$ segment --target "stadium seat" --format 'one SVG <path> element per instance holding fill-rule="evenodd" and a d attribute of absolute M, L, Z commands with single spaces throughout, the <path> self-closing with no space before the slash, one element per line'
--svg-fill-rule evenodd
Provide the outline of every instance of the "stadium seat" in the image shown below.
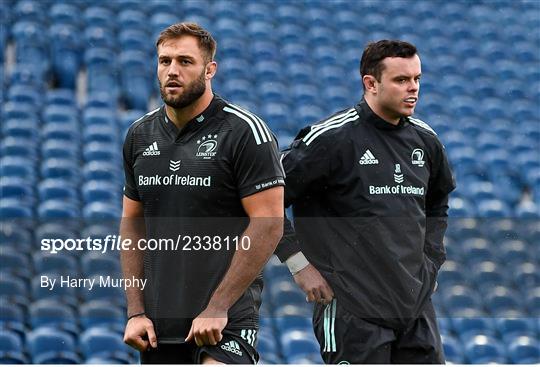
<path fill-rule="evenodd" d="M 129 7 L 122 7 L 123 10 L 118 14 L 118 23 L 120 31 L 136 31 L 147 32 L 147 18 L 144 10 L 136 7 L 131 8 Z M 123 43 L 120 41 L 121 45 Z"/>
<path fill-rule="evenodd" d="M 453 328 L 460 339 L 464 342 L 468 341 L 470 339 L 475 335 L 486 335 L 494 337 L 496 336 L 495 326 L 492 318 L 488 317 L 477 317 L 474 316 L 470 317 L 456 317 L 452 319 Z"/>
<path fill-rule="evenodd" d="M 52 24 L 68 24 L 76 27 L 80 25 L 80 16 L 79 9 L 76 5 L 67 3 L 56 3 L 51 6 L 49 13 L 49 18 Z"/>
<path fill-rule="evenodd" d="M 49 123 L 43 125 L 42 136 L 45 142 L 49 140 L 60 140 L 71 143 L 76 143 L 80 141 L 80 132 L 78 126 L 73 125 L 69 125 L 61 123 Z"/>
<path fill-rule="evenodd" d="M 61 159 L 66 159 L 71 160 L 74 162 L 79 162 L 79 146 L 74 143 L 76 142 L 69 143 L 62 139 L 48 139 L 43 142 L 41 149 L 41 155 L 42 159 L 56 158 Z"/>
<path fill-rule="evenodd" d="M 80 359 L 76 353 L 76 344 L 73 336 L 56 328 L 46 326 L 30 331 L 27 335 L 27 341 L 28 349 L 34 363 L 39 364 L 44 364 L 48 363 L 57 364 L 67 364 L 80 363 Z"/>
<path fill-rule="evenodd" d="M 75 288 L 69 287 L 59 287 L 58 285 L 61 279 L 59 274 L 51 273 L 42 273 L 39 275 L 35 275 L 31 282 L 32 290 L 32 299 L 37 300 L 46 300 L 50 299 L 62 304 L 75 308 L 78 303 L 78 292 Z M 41 286 L 42 276 L 46 276 L 50 278 L 50 280 L 56 280 L 56 285 L 52 289 Z"/>
<path fill-rule="evenodd" d="M 15 333 L 8 330 L 2 330 L 2 333 L 0 333 L 0 352 L 8 352 L 12 351 L 15 352 L 19 352 L 23 350 L 23 345 L 21 340 L 19 336 Z"/>
<path fill-rule="evenodd" d="M 536 288 L 531 289 L 527 295 L 526 296 L 526 305 L 530 315 L 536 317 L 540 317 L 540 287 L 536 287 Z"/>
<path fill-rule="evenodd" d="M 81 262 L 82 273 L 86 276 L 93 276 L 97 275 L 106 276 L 112 276 L 116 277 L 121 275 L 120 262 L 119 264 L 118 254 L 109 252 L 104 254 L 99 252 L 91 251 L 83 255 Z"/>
<path fill-rule="evenodd" d="M 451 336 L 446 334 L 442 334 L 441 336 L 446 362 L 447 363 L 460 364 L 464 363 L 464 357 L 463 348 L 461 344 L 458 340 Z"/>
<path fill-rule="evenodd" d="M 35 196 L 32 187 L 23 179 L 19 177 L 11 177 L 7 176 L 9 177 L 4 177 L 0 183 L 0 191 L 4 200 L 9 198 L 17 200 L 22 203 L 29 205 L 33 205 L 35 200 Z"/>
<path fill-rule="evenodd" d="M 511 341 L 508 347 L 508 352 L 509 358 L 511 363 L 520 364 L 540 364 L 540 340 L 536 338 L 527 336 L 519 336 L 515 340 Z"/>
<path fill-rule="evenodd" d="M 80 212 L 79 208 L 78 203 L 74 202 L 66 202 L 64 198 L 64 200 L 56 199 L 51 199 L 40 203 L 37 209 L 38 218 L 42 220 L 61 219 L 75 219 L 80 218 Z"/>
<path fill-rule="evenodd" d="M 2 133 L 7 137 L 24 139 L 31 142 L 35 145 L 39 142 L 37 119 L 24 119 L 10 118 L 3 123 L 2 129 Z"/>
<path fill-rule="evenodd" d="M 492 314 L 496 316 L 498 315 L 502 315 L 506 312 L 516 310 L 520 311 L 521 307 L 518 294 L 507 287 L 503 286 L 497 286 L 485 292 L 484 301 L 484 305 L 487 310 Z"/>
<path fill-rule="evenodd" d="M 33 254 L 33 262 L 36 274 L 47 273 L 52 273 L 73 276 L 78 276 L 80 272 L 76 259 L 71 255 L 67 253 L 61 252 L 54 254 L 41 251 Z"/>
<path fill-rule="evenodd" d="M 28 104 L 34 106 L 38 111 L 41 107 L 43 102 L 42 97 L 37 91 L 33 90 L 29 90 L 26 86 L 19 84 L 15 84 L 10 87 L 8 91 L 8 100 L 17 103 L 21 103 Z"/>
<path fill-rule="evenodd" d="M 24 310 L 22 306 L 18 305 L 14 302 L 12 302 L 2 299 L 0 302 L 0 322 L 12 322 L 25 323 L 25 315 Z M 4 348 L 0 347 L 0 350 L 4 350 Z"/>
<path fill-rule="evenodd" d="M 490 336 L 484 335 L 476 335 L 467 342 L 465 344 L 465 348 L 466 362 L 474 364 L 503 363 L 507 363 L 507 360 L 505 350 L 502 344 L 496 339 Z"/>
<path fill-rule="evenodd" d="M 29 205 L 18 199 L 12 198 L 5 198 L 0 203 L 0 217 L 6 220 L 23 219 L 33 219 L 33 210 Z"/>
<path fill-rule="evenodd" d="M 111 332 L 111 328 L 101 327 L 93 327 L 83 332 L 80 338 L 79 342 L 82 353 L 86 358 L 96 357 L 109 358 L 116 360 L 120 360 L 126 363 L 134 363 L 133 359 L 130 355 L 127 345 L 122 342 L 122 337 Z"/>
<path fill-rule="evenodd" d="M 451 287 L 444 290 L 439 291 L 444 292 L 443 298 L 445 307 L 450 314 L 455 317 L 458 316 L 465 311 L 469 309 L 481 309 L 481 300 L 479 296 L 469 288 L 465 286 L 461 285 L 456 285 Z"/>
<path fill-rule="evenodd" d="M 2 272 L 10 272 L 16 274 L 19 270 L 27 271 L 30 263 L 26 255 L 18 252 L 15 247 L 11 248 L 2 248 L 0 254 L 0 264 L 2 264 Z"/>
<path fill-rule="evenodd" d="M 45 299 L 43 300 L 37 300 L 29 306 L 29 319 L 31 327 L 34 329 L 44 326 L 48 326 L 61 328 L 65 331 L 72 331 L 76 336 L 78 331 L 77 324 L 77 320 L 76 315 L 72 308 L 66 305 L 59 304 L 55 300 Z"/>
<path fill-rule="evenodd" d="M 121 212 L 120 205 L 114 205 L 109 203 L 99 202 L 93 202 L 88 204 L 83 207 L 83 218 L 87 220 L 116 220 L 121 217 Z"/>
<path fill-rule="evenodd" d="M 481 289 L 486 290 L 496 286 L 503 286 L 507 284 L 507 279 L 504 274 L 503 267 L 492 261 L 484 261 L 480 262 L 475 262 L 474 268 L 472 270 L 471 278 L 475 285 L 477 289 Z"/>
<path fill-rule="evenodd" d="M 83 146 L 83 158 L 86 163 L 93 161 L 120 163 L 120 147 L 117 145 L 93 141 L 93 142 L 88 143 Z"/>
<path fill-rule="evenodd" d="M 319 345 L 314 336 L 312 332 L 300 331 L 294 330 L 285 333 L 281 335 L 280 340 L 282 351 L 284 356 L 286 356 L 288 362 L 291 358 L 305 355 L 311 355 L 315 353 L 319 353 Z"/>
<path fill-rule="evenodd" d="M 513 278 L 514 282 L 521 290 L 525 291 L 532 288 L 540 286 L 540 274 L 538 265 L 533 262 L 535 261 L 527 261 L 519 264 L 516 264 L 512 271 Z"/>
<path fill-rule="evenodd" d="M 54 78 L 58 87 L 72 90 L 76 89 L 77 78 L 81 63 L 81 58 L 80 54 L 81 50 L 80 44 L 77 36 L 78 30 L 76 25 L 65 23 L 54 23 L 49 30 L 49 38 L 56 40 L 50 44 L 51 52 L 52 70 Z M 70 4 L 62 4 L 68 6 Z"/>
<path fill-rule="evenodd" d="M 496 328 L 498 332 L 502 337 L 503 342 L 507 345 L 511 342 L 510 341 L 520 336 L 536 336 L 536 326 L 534 322 L 536 320 L 533 318 L 496 318 L 495 321 Z"/>
<path fill-rule="evenodd" d="M 475 237 L 467 239 L 463 243 L 463 248 L 464 256 L 468 261 L 469 264 L 476 264 L 483 261 L 489 261 L 495 258 L 495 255 L 489 241 L 482 237 Z"/>
<path fill-rule="evenodd" d="M 110 325 L 112 324 L 123 325 L 125 321 L 125 314 L 121 308 L 109 302 L 100 300 L 93 300 L 95 301 L 90 301 L 83 304 L 79 307 L 80 321 L 83 328 L 86 329 L 97 326 L 104 325 Z"/>

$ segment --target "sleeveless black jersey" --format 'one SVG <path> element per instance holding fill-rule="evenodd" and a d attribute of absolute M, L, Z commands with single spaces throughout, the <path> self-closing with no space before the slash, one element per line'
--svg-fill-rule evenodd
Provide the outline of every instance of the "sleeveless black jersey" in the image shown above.
<path fill-rule="evenodd" d="M 253 114 L 216 96 L 206 110 L 189 122 L 180 132 L 167 117 L 164 106 L 152 111 L 133 123 L 128 131 L 123 148 L 125 176 L 124 195 L 143 204 L 147 239 L 144 260 L 144 274 L 148 284 L 144 291 L 145 310 L 154 323 L 161 342 L 182 342 L 189 330 L 192 321 L 206 306 L 212 294 L 226 273 L 236 249 L 243 245 L 244 249 L 254 245 L 240 237 L 248 224 L 248 218 L 241 203 L 242 198 L 284 183 L 276 139 L 263 121 Z M 257 327 L 262 280 L 260 275 L 229 311 L 229 328 L 252 329 Z"/>

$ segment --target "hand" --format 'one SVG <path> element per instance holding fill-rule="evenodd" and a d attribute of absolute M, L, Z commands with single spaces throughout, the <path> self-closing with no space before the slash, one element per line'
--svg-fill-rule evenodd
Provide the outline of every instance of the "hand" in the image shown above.
<path fill-rule="evenodd" d="M 312 265 L 310 264 L 293 276 L 296 283 L 307 295 L 306 300 L 309 302 L 318 302 L 324 304 L 329 304 L 334 297 L 334 293 L 332 289 L 317 269 Z"/>
<path fill-rule="evenodd" d="M 139 351 L 147 351 L 150 347 L 157 348 L 157 339 L 152 321 L 143 315 L 132 318 L 128 321 L 126 325 L 124 337 L 124 343 L 125 343 Z"/>
<path fill-rule="evenodd" d="M 193 320 L 191 328 L 186 339 L 186 341 L 194 340 L 197 346 L 210 345 L 215 345 L 222 340 L 222 331 L 227 324 L 228 321 L 227 310 L 215 310 L 217 309 L 207 307 L 206 309 Z"/>

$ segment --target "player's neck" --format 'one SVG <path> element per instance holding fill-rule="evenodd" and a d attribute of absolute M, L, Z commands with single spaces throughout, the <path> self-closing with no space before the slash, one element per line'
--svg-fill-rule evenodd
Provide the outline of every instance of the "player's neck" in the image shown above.
<path fill-rule="evenodd" d="M 390 116 L 385 111 L 379 104 L 368 95 L 366 94 L 364 98 L 366 102 L 373 112 L 379 117 L 390 124 L 394 125 L 398 125 L 400 121 L 400 117 Z"/>
<path fill-rule="evenodd" d="M 203 95 L 191 104 L 183 108 L 176 109 L 168 105 L 165 105 L 165 109 L 167 116 L 175 125 L 179 130 L 183 129 L 187 123 L 198 115 L 202 113 L 210 104 L 213 98 L 213 93 L 211 89 L 207 87 Z"/>

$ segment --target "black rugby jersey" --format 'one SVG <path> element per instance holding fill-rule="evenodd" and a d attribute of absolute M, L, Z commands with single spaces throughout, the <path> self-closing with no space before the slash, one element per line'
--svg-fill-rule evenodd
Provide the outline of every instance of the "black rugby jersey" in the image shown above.
<path fill-rule="evenodd" d="M 160 341 L 181 341 L 187 334 L 192 321 L 206 306 L 214 290 L 219 284 L 227 270 L 237 247 L 242 244 L 238 240 L 247 226 L 248 218 L 241 203 L 242 198 L 284 183 L 276 139 L 263 121 L 255 115 L 216 96 L 206 110 L 189 122 L 181 131 L 167 118 L 164 106 L 149 113 L 133 123 L 128 131 L 123 148 L 125 175 L 124 193 L 128 198 L 142 202 L 148 239 L 173 239 L 178 247 L 171 245 L 166 249 L 145 251 L 144 270 L 148 285 L 144 291 L 145 311 L 154 322 Z M 260 275 L 229 312 L 229 328 L 256 328 L 262 281 Z"/>
<path fill-rule="evenodd" d="M 402 118 L 398 125 L 393 125 L 378 117 L 364 100 L 354 107 L 340 112 L 319 123 L 302 130 L 285 154 L 282 161 L 286 175 L 285 206 L 292 204 L 296 234 L 307 258 L 325 277 L 334 290 L 337 298 L 349 311 L 362 318 L 376 319 L 388 326 L 399 328 L 418 315 L 433 289 L 437 271 L 446 258 L 442 240 L 446 229 L 448 195 L 455 186 L 444 149 L 433 130 L 422 121 L 412 118 Z M 284 236 L 281 244 L 288 249 L 279 257 L 283 260 L 293 252 L 290 233 Z"/>

